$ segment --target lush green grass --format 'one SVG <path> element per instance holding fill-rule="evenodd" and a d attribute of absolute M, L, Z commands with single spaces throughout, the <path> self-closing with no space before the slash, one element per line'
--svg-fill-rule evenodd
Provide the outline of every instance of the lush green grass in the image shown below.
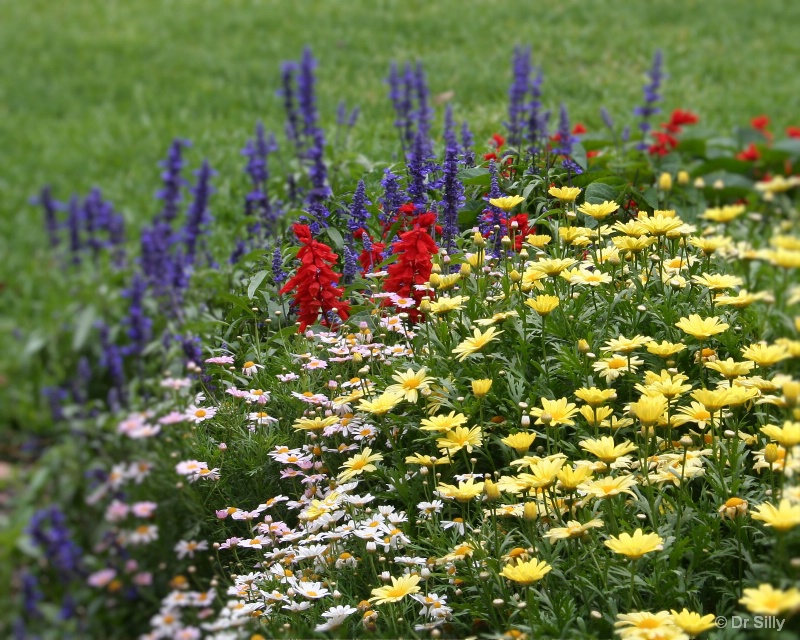
<path fill-rule="evenodd" d="M 173 136 L 193 139 L 192 163 L 206 156 L 220 172 L 214 213 L 237 211 L 246 185 L 239 152 L 258 118 L 270 129 L 282 131 L 282 108 L 276 94 L 281 60 L 298 57 L 303 45 L 310 42 L 319 61 L 320 107 L 324 121 L 331 122 L 340 99 L 363 108 L 353 145 L 372 159 L 391 159 L 397 148 L 384 80 L 391 60 L 423 59 L 434 95 L 452 91 L 457 119 L 468 119 L 480 137 L 502 129 L 513 45 L 530 44 L 545 74 L 545 103 L 552 108 L 565 101 L 574 117 L 599 128 L 598 106 L 605 104 L 616 118 L 627 120 L 640 97 L 643 77 L 656 47 L 664 49 L 669 77 L 665 89 L 665 108 L 683 107 L 699 111 L 708 125 L 723 130 L 766 111 L 781 128 L 800 113 L 800 83 L 791 65 L 800 55 L 794 24 L 800 24 L 800 5 L 793 2 L 580 2 L 573 0 L 546 3 L 419 1 L 322 2 L 143 0 L 136 2 L 81 0 L 62 2 L 0 0 L 0 37 L 5 45 L 0 67 L 0 214 L 5 230 L 0 236 L 0 282 L 5 282 L 3 334 L 19 324 L 27 330 L 61 320 L 63 294 L 47 283 L 56 264 L 49 260 L 39 212 L 26 204 L 29 197 L 48 182 L 60 199 L 99 184 L 135 227 L 154 213 L 159 161 Z"/>

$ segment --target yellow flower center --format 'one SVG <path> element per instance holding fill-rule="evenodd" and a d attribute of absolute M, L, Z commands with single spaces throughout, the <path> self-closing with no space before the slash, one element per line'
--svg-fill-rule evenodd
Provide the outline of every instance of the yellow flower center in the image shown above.
<path fill-rule="evenodd" d="M 199 418 L 205 417 L 207 414 L 207 412 L 203 409 L 199 409 L 195 411 L 195 416 Z"/>
<path fill-rule="evenodd" d="M 248 369 L 246 368 L 251 368 L 256 364 L 252 361 L 248 361 L 244 363 L 243 368 Z"/>

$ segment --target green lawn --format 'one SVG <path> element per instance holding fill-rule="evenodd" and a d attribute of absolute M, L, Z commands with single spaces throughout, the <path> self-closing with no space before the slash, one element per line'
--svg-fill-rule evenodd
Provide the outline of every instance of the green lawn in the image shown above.
<path fill-rule="evenodd" d="M 190 158 L 194 165 L 205 155 L 219 172 L 215 213 L 236 211 L 247 186 L 239 152 L 257 120 L 281 133 L 283 113 L 276 94 L 281 60 L 296 59 L 307 42 L 319 59 L 319 104 L 324 121 L 331 123 L 339 100 L 362 107 L 362 114 L 352 144 L 373 160 L 388 159 L 398 152 L 384 80 L 391 60 L 423 59 L 434 95 L 453 90 L 456 118 L 469 120 L 480 139 L 503 127 L 513 45 L 532 44 L 535 62 L 545 70 L 544 103 L 553 108 L 563 101 L 591 129 L 600 127 L 599 107 L 605 104 L 616 119 L 629 122 L 655 48 L 664 49 L 666 65 L 665 109 L 681 107 L 699 111 L 706 125 L 723 132 L 759 113 L 769 113 L 777 127 L 800 123 L 800 80 L 798 76 L 800 4 L 793 2 L 695 1 L 518 2 L 398 1 L 299 2 L 242 0 L 70 0 L 65 2 L 0 0 L 0 40 L 5 44 L 0 63 L 0 238 L 0 277 L 4 315 L 0 335 L 21 324 L 25 331 L 55 319 L 64 294 L 49 282 L 57 263 L 50 262 L 39 211 L 26 202 L 44 184 L 51 184 L 60 199 L 98 184 L 124 213 L 133 228 L 156 211 L 153 195 L 158 186 L 158 162 L 174 136 L 193 140 Z"/>

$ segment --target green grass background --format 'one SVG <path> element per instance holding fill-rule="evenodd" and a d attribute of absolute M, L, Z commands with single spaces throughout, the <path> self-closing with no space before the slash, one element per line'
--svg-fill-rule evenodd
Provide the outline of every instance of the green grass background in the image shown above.
<path fill-rule="evenodd" d="M 34 332 L 70 318 L 62 317 L 67 291 L 59 282 L 41 225 L 41 212 L 26 202 L 43 184 L 51 184 L 60 200 L 98 184 L 135 228 L 157 211 L 158 163 L 173 137 L 193 140 L 190 160 L 195 167 L 206 156 L 220 173 L 214 215 L 230 215 L 240 208 L 246 184 L 240 150 L 259 118 L 269 129 L 282 132 L 283 115 L 277 90 L 281 60 L 297 59 L 308 42 L 319 60 L 319 106 L 324 123 L 332 123 L 338 101 L 363 109 L 352 145 L 373 160 L 391 159 L 398 147 L 384 81 L 391 60 L 423 60 L 433 95 L 452 91 L 456 118 L 470 121 L 479 142 L 494 131 L 502 131 L 514 44 L 532 45 L 535 62 L 544 69 L 544 102 L 552 109 L 566 102 L 572 116 L 594 129 L 600 127 L 599 106 L 606 105 L 617 120 L 632 122 L 631 110 L 641 99 L 641 88 L 655 48 L 665 50 L 665 111 L 679 106 L 700 112 L 704 125 L 724 132 L 760 113 L 770 114 L 777 128 L 800 123 L 799 39 L 800 3 L 791 1 L 550 1 L 368 0 L 329 1 L 225 0 L 0 0 L 0 223 L 0 302 L 2 306 L 0 376 L 15 377 L 22 365 L 14 348 Z"/>

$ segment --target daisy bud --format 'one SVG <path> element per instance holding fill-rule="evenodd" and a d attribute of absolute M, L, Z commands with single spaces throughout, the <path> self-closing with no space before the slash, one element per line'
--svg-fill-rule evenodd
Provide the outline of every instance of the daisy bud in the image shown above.
<path fill-rule="evenodd" d="M 706 186 L 704 181 L 702 177 L 697 177 L 694 182 L 694 187 L 698 189 L 702 189 Z"/>
<path fill-rule="evenodd" d="M 436 263 L 434 263 L 431 268 L 432 273 L 436 273 L 437 274 L 441 273 L 441 266 Z"/>
<path fill-rule="evenodd" d="M 792 568 L 796 569 L 800 568 L 800 557 L 796 557 L 791 559 L 790 564 Z"/>
<path fill-rule="evenodd" d="M 501 598 L 497 598 L 492 601 L 493 606 L 498 607 L 502 607 L 505 603 L 505 601 Z"/>
<path fill-rule="evenodd" d="M 501 240 L 502 245 L 507 248 L 511 246 L 511 239 L 508 235 L 504 235 Z"/>
<path fill-rule="evenodd" d="M 687 448 L 691 446 L 692 446 L 693 442 L 691 437 L 687 435 L 685 435 L 681 437 L 680 442 L 681 446 Z"/>
<path fill-rule="evenodd" d="M 724 437 L 729 438 L 729 439 L 735 437 L 736 435 L 737 434 L 733 431 L 728 429 L 723 432 Z"/>
<path fill-rule="evenodd" d="M 540 420 L 545 426 L 549 426 L 552 421 L 553 417 L 550 413 L 545 411 L 541 414 L 540 419 Z"/>
<path fill-rule="evenodd" d="M 596 610 L 592 610 L 590 614 L 591 617 L 595 619 L 602 619 L 602 613 Z"/>
<path fill-rule="evenodd" d="M 715 189 L 720 190 L 724 188 L 725 184 L 723 180 L 722 179 L 718 179 L 713 183 L 712 187 Z"/>
<path fill-rule="evenodd" d="M 476 246 L 481 247 L 485 246 L 485 240 L 481 234 L 480 232 L 476 231 L 473 235 L 472 241 Z"/>
<path fill-rule="evenodd" d="M 588 342 L 584 339 L 580 339 L 578 342 L 578 350 L 579 352 L 584 354 L 589 352 L 590 350 L 590 346 Z"/>
<path fill-rule="evenodd" d="M 663 172 L 660 176 L 658 180 L 658 188 L 664 191 L 669 191 L 672 189 L 673 183 L 672 177 L 670 173 Z"/>
<path fill-rule="evenodd" d="M 688 172 L 685 170 L 680 170 L 677 175 L 677 183 L 682 186 L 685 186 L 689 184 L 690 177 Z"/>
<path fill-rule="evenodd" d="M 470 275 L 472 271 L 472 267 L 467 263 L 462 263 L 460 266 L 460 270 L 459 270 L 461 277 L 465 277 Z"/>
<path fill-rule="evenodd" d="M 538 509 L 536 503 L 532 502 L 525 502 L 523 509 L 523 519 L 527 521 L 535 521 L 538 517 Z"/>
<path fill-rule="evenodd" d="M 484 481 L 484 492 L 488 500 L 493 501 L 500 499 L 501 493 L 497 485 L 492 480 L 488 479 Z"/>
<path fill-rule="evenodd" d="M 423 567 L 420 571 L 420 575 L 423 579 L 427 579 L 430 577 L 431 573 L 430 569 L 426 568 L 428 567 Z"/>
<path fill-rule="evenodd" d="M 221 451 L 226 451 L 227 449 L 227 445 L 225 442 L 221 442 L 220 444 L 219 442 L 218 449 Z"/>
<path fill-rule="evenodd" d="M 509 276 L 512 282 L 519 282 L 522 278 L 522 274 L 514 268 L 509 274 Z"/>
<path fill-rule="evenodd" d="M 775 462 L 778 458 L 778 449 L 777 444 L 771 443 L 766 445 L 764 452 L 764 458 L 767 463 L 771 464 Z"/>

